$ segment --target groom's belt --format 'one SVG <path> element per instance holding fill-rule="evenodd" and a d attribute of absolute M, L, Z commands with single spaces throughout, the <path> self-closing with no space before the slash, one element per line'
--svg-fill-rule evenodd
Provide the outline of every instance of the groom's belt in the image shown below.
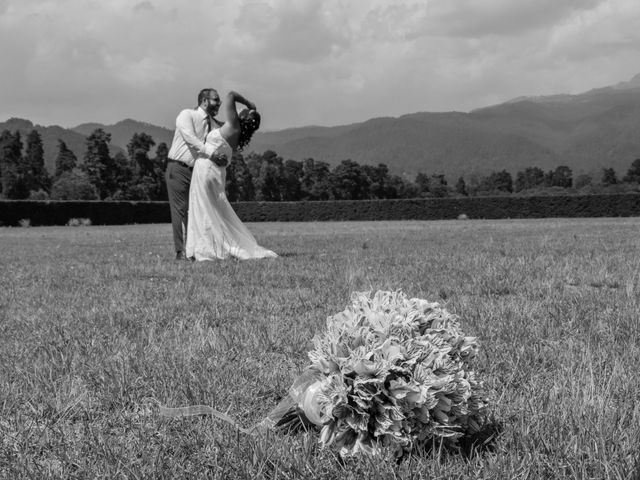
<path fill-rule="evenodd" d="M 167 159 L 167 162 L 170 163 L 175 163 L 181 165 L 190 169 L 191 170 L 194 168 L 190 166 L 189 166 L 184 162 L 177 160 L 171 159 Z"/>

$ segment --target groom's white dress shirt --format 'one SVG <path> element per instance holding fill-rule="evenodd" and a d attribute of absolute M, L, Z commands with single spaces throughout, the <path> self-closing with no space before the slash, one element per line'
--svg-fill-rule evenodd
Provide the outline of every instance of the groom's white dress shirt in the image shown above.
<path fill-rule="evenodd" d="M 205 110 L 200 107 L 193 109 L 186 109 L 181 111 L 176 118 L 176 127 L 171 147 L 168 154 L 168 159 L 179 161 L 185 163 L 188 167 L 193 167 L 196 159 L 200 154 L 209 157 L 213 154 L 214 146 L 208 144 L 204 141 L 208 130 L 207 114 Z"/>

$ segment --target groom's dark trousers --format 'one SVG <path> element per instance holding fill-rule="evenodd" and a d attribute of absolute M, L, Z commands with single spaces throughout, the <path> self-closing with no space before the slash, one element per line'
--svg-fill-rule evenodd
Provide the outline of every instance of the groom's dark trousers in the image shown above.
<path fill-rule="evenodd" d="M 175 249 L 177 253 L 184 252 L 185 233 L 187 228 L 188 216 L 189 188 L 192 173 L 192 169 L 182 162 L 169 159 L 165 173 L 172 224 Z"/>

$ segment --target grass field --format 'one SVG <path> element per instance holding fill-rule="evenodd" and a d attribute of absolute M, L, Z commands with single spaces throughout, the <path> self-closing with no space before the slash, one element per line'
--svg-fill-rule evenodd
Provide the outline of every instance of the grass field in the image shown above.
<path fill-rule="evenodd" d="M 0 228 L 0 478 L 424 478 L 513 479 L 518 478 L 639 479 L 640 467 L 640 218 L 485 221 L 304 223 L 249 224 L 260 243 L 279 252 L 281 259 L 192 263 L 173 261 L 169 226 Z M 495 437 L 468 455 L 439 449 L 417 453 L 398 465 L 389 458 L 341 460 L 331 449 L 318 449 L 316 432 L 249 438 L 213 417 L 160 418 L 157 407 L 205 404 L 230 414 L 247 427 L 260 421 L 278 402 L 306 362 L 310 339 L 323 328 L 326 317 L 345 308 L 352 290 L 402 289 L 410 296 L 440 301 L 459 316 L 466 334 L 479 336 L 481 352 L 476 369 L 493 396 Z"/>

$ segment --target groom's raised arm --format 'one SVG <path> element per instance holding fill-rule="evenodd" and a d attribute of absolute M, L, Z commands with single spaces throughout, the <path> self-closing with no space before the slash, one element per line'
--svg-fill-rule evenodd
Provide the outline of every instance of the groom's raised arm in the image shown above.
<path fill-rule="evenodd" d="M 195 131 L 195 127 L 192 116 L 188 110 L 183 110 L 176 119 L 176 129 L 177 129 L 187 145 L 195 149 L 200 154 L 202 154 L 207 157 L 211 157 L 214 151 L 213 145 L 208 144 L 198 138 Z"/>

